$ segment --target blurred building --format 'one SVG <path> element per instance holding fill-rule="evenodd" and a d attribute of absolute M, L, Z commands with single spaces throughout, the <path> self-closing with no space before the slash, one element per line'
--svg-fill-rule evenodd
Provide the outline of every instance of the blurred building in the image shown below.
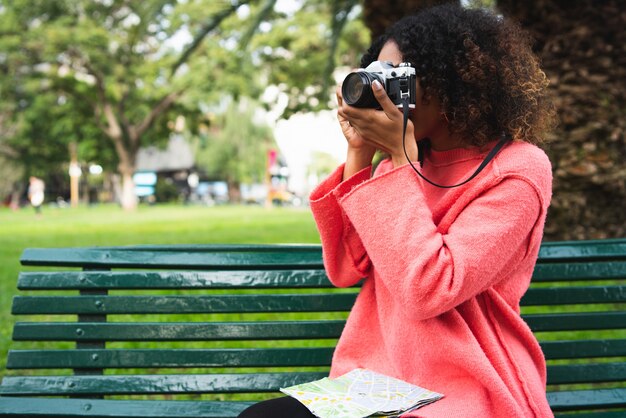
<path fill-rule="evenodd" d="M 189 200 L 197 190 L 203 176 L 196 167 L 193 152 L 188 142 L 180 135 L 172 135 L 167 144 L 164 148 L 153 146 L 144 147 L 138 151 L 136 163 L 136 172 L 134 176 L 136 194 L 141 200 L 151 202 L 159 200 L 166 201 Z"/>

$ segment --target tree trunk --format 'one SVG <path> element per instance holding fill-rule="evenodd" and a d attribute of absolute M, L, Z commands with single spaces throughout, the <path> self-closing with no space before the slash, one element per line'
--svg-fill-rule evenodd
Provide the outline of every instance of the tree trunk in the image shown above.
<path fill-rule="evenodd" d="M 227 182 L 228 190 L 229 202 L 234 204 L 238 204 L 241 203 L 242 199 L 240 187 L 240 183 L 238 181 L 232 180 L 228 180 Z"/>
<path fill-rule="evenodd" d="M 123 209 L 129 211 L 135 210 L 138 204 L 138 200 L 135 191 L 135 184 L 133 179 L 134 169 L 130 168 L 125 168 L 120 170 L 122 177 L 122 190 L 120 198 L 120 203 Z"/>
<path fill-rule="evenodd" d="M 552 162 L 555 176 L 553 199 L 546 226 L 546 238 L 551 239 L 587 239 L 626 236 L 626 212 L 623 205 L 626 200 L 626 172 L 622 163 L 626 158 L 626 30 L 626 14 L 623 10 L 623 2 L 618 0 L 597 1 L 583 0 L 572 2 L 561 0 L 539 0 L 531 3 L 512 0 L 499 0 L 498 4 L 503 13 L 518 20 L 536 39 L 535 49 L 549 78 L 558 113 L 559 125 L 547 150 Z"/>

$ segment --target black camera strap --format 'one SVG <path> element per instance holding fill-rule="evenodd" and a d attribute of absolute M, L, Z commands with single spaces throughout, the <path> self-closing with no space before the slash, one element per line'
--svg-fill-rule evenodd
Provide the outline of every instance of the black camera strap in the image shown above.
<path fill-rule="evenodd" d="M 415 167 L 408 154 L 406 148 L 405 138 L 409 115 L 409 105 L 408 98 L 404 98 L 402 101 L 403 119 L 403 136 L 402 141 L 404 153 L 407 160 L 414 171 L 425 181 L 434 186 L 441 188 L 453 188 L 458 187 L 467 183 L 478 175 L 487 165 L 504 146 L 513 139 L 505 133 L 503 133 L 500 140 L 491 150 L 477 169 L 469 178 L 462 182 L 454 185 L 440 185 L 430 180 L 421 174 L 421 172 Z M 422 140 L 418 144 L 419 158 L 420 164 L 422 167 L 424 159 L 424 153 L 427 148 Z"/>

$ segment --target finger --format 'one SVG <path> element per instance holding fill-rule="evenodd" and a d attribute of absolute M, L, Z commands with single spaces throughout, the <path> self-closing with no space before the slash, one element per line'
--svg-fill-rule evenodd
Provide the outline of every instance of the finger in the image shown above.
<path fill-rule="evenodd" d="M 346 117 L 346 116 L 343 111 L 339 110 L 338 110 L 337 114 L 337 118 L 342 129 L 349 128 L 353 127 L 353 126 L 350 119 Z"/>
<path fill-rule="evenodd" d="M 343 100 L 342 95 L 341 86 L 337 86 L 336 89 L 336 94 L 338 106 L 341 107 L 343 104 Z"/>
<path fill-rule="evenodd" d="M 372 84 L 372 89 L 375 97 L 379 103 L 381 105 L 382 109 L 389 119 L 395 119 L 403 113 L 400 110 L 391 100 L 388 96 L 381 83 L 376 79 Z"/>
<path fill-rule="evenodd" d="M 344 134 L 344 136 L 348 137 L 349 133 L 352 128 L 348 120 L 339 120 L 339 124 L 341 129 Z"/>
<path fill-rule="evenodd" d="M 346 114 L 343 108 L 339 108 L 337 111 L 337 116 L 340 121 L 346 120 L 350 119 L 349 118 Z"/>
<path fill-rule="evenodd" d="M 356 107 L 344 104 L 341 108 L 342 112 L 348 119 L 361 120 L 370 120 L 375 115 L 377 111 L 373 109 L 361 108 Z"/>

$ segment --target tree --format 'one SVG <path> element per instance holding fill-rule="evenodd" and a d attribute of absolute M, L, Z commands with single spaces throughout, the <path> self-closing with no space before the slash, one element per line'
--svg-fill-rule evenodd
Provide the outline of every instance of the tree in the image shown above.
<path fill-rule="evenodd" d="M 586 0 L 571 2 L 556 0 L 540 0 L 530 4 L 508 0 L 499 0 L 498 4 L 502 11 L 520 21 L 536 39 L 535 49 L 549 78 L 558 113 L 559 123 L 548 151 L 553 163 L 555 178 L 553 198 L 545 235 L 552 239 L 569 239 L 623 237 L 626 233 L 626 216 L 623 203 L 626 199 L 626 173 L 623 163 L 626 158 L 626 56 L 623 49 L 626 44 L 626 16 L 623 11 L 623 2 L 616 0 L 598 1 Z"/>
<path fill-rule="evenodd" d="M 17 190 L 16 185 L 23 175 L 21 166 L 16 162 L 18 154 L 6 141 L 8 135 L 7 131 L 12 128 L 5 121 L 7 117 L 7 113 L 0 112 L 0 200 L 9 197 L 11 204 L 16 204 L 15 199 L 19 198 L 20 190 Z"/>
<path fill-rule="evenodd" d="M 73 135 L 80 143 L 79 149 L 109 149 L 123 178 L 122 206 L 131 209 L 135 204 L 132 176 L 139 147 L 166 141 L 169 134 L 168 122 L 183 113 L 192 131 L 199 124 L 206 109 L 226 95 L 235 97 L 260 97 L 266 84 L 276 84 L 290 98 L 284 115 L 303 110 L 327 108 L 331 97 L 332 72 L 336 65 L 353 64 L 357 55 L 370 40 L 359 18 L 358 0 L 299 0 L 293 10 L 282 10 L 276 0 L 236 0 L 225 2 L 202 0 L 148 0 L 140 2 L 121 0 L 16 0 L 0 5 L 0 44 L 7 53 L 0 55 L 0 66 L 10 56 L 11 64 L 4 75 L 15 87 L 16 102 L 23 104 L 16 111 L 16 122 L 29 112 L 32 120 L 47 120 L 54 124 L 58 117 L 67 116 L 66 128 L 75 120 L 79 128 Z M 50 150 L 66 150 L 67 137 L 51 138 L 50 131 L 40 123 L 34 138 L 21 131 L 19 144 L 28 144 L 35 140 Z M 54 112 L 54 98 L 70 103 L 61 115 Z M 49 109 L 35 104 L 36 98 L 48 93 Z M 70 116 L 68 110 L 80 112 L 78 117 Z"/>
<path fill-rule="evenodd" d="M 323 110 L 333 106 L 335 81 L 333 75 L 336 68 L 344 66 L 351 68 L 357 64 L 361 54 L 369 44 L 370 38 L 368 31 L 360 19 L 361 7 L 357 0 L 300 0 L 292 2 L 299 5 L 298 10 L 273 12 L 260 24 L 260 28 L 266 28 L 255 35 L 246 46 L 245 51 L 258 59 L 260 69 L 267 83 L 276 86 L 288 99 L 282 116 L 286 118 L 298 112 Z M 247 26 L 255 26 L 251 22 Z"/>
<path fill-rule="evenodd" d="M 196 159 L 199 167 L 203 168 L 209 176 L 222 178 L 227 182 L 229 191 L 229 200 L 234 203 L 241 202 L 240 187 L 241 183 L 263 183 L 266 175 L 266 157 L 269 150 L 276 147 L 272 131 L 265 121 L 261 119 L 260 108 L 247 98 L 237 101 L 231 100 L 223 113 L 216 114 L 212 121 L 210 129 L 206 129 L 197 140 L 195 146 Z"/>
<path fill-rule="evenodd" d="M 40 105 L 36 103 L 39 93 L 54 91 L 62 94 L 78 108 L 88 106 L 92 115 L 88 124 L 90 129 L 111 142 L 123 182 L 122 206 L 129 209 L 136 205 L 132 178 L 138 149 L 142 145 L 166 140 L 169 133 L 167 122 L 184 109 L 187 117 L 198 115 L 198 104 L 185 102 L 185 94 L 193 85 L 199 74 L 191 74 L 190 69 L 198 69 L 192 59 L 203 41 L 224 19 L 233 14 L 244 1 L 219 4 L 198 1 L 180 2 L 161 0 L 134 2 L 119 0 L 53 0 L 39 1 L 17 0 L 3 5 L 0 11 L 1 28 L 5 46 L 10 46 L 10 56 L 15 59 L 10 76 L 15 80 L 22 107 L 16 111 L 22 115 Z M 186 33 L 195 34 L 184 50 L 175 45 L 176 37 Z M 38 119 L 43 116 L 56 117 L 41 109 Z M 48 134 L 36 136 L 43 141 L 48 140 Z M 84 137 L 80 141 L 89 141 L 94 136 Z M 211 83 L 210 72 L 205 83 Z M 219 66 L 217 61 L 212 67 Z"/>

